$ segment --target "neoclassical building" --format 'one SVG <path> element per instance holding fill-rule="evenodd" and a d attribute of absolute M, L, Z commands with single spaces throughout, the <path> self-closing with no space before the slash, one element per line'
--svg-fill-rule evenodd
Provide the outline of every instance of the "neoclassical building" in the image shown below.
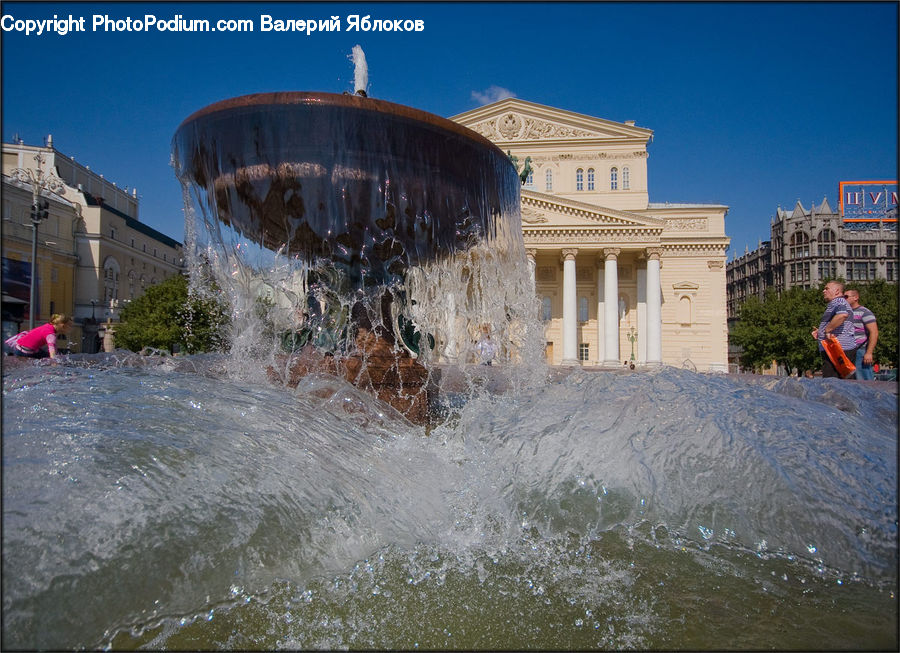
<path fill-rule="evenodd" d="M 727 371 L 727 345 L 725 264 L 728 244 L 724 222 L 728 207 L 723 205 L 649 202 L 647 164 L 652 131 L 635 125 L 634 121 L 616 122 L 510 98 L 452 117 L 457 122 L 485 136 L 517 159 L 520 169 L 527 160 L 532 169 L 520 195 L 524 240 L 546 326 L 546 357 L 551 364 L 617 366 L 633 361 L 638 365 L 667 365 L 693 367 L 700 371 Z"/>

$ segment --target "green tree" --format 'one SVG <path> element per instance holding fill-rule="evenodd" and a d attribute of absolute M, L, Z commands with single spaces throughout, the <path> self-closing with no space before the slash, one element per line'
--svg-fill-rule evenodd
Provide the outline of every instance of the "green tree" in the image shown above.
<path fill-rule="evenodd" d="M 227 346 L 226 328 L 229 322 L 228 313 L 224 302 L 216 299 L 200 298 L 189 292 L 187 277 L 176 275 L 160 283 L 149 287 L 142 296 L 128 303 L 121 312 L 121 324 L 116 327 L 115 337 L 117 346 L 136 351 L 148 347 L 170 350 L 177 344 L 184 353 L 224 350 Z"/>
<path fill-rule="evenodd" d="M 743 349 L 741 364 L 746 367 L 758 370 L 770 366 L 773 360 L 790 370 L 815 369 L 819 367 L 819 357 L 816 343 L 811 336 L 812 329 L 818 326 L 824 307 L 820 291 L 793 288 L 780 294 L 771 289 L 767 291 L 764 302 L 753 297 L 742 305 L 740 319 L 732 329 L 731 340 Z"/>

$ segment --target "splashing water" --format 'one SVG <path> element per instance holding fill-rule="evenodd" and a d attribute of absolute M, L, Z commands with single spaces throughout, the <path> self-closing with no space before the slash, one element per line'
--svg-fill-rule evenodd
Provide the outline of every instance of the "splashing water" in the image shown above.
<path fill-rule="evenodd" d="M 896 648 L 896 396 L 859 384 L 834 380 L 754 379 L 704 375 L 668 368 L 649 373 L 577 372 L 504 393 L 476 392 L 443 424 L 429 430 L 411 425 L 373 397 L 333 377 L 308 378 L 294 390 L 253 382 L 254 370 L 238 375 L 224 356 L 146 357 L 119 352 L 71 357 L 60 366 L 16 361 L 4 367 L 3 638 L 9 648 L 665 648 Z"/>
<path fill-rule="evenodd" d="M 368 71 L 367 64 L 364 52 L 360 45 L 354 45 L 352 49 L 351 59 L 354 65 L 354 93 L 358 93 L 361 91 L 366 95 L 368 84 Z"/>

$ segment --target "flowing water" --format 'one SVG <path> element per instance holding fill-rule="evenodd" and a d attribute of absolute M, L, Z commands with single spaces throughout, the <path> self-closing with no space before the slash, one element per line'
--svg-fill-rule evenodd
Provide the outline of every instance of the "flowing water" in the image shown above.
<path fill-rule="evenodd" d="M 565 376 L 544 369 L 533 382 L 490 393 L 491 377 L 476 378 L 445 421 L 427 428 L 411 424 L 372 397 L 333 377 L 310 375 L 295 389 L 272 386 L 236 372 L 224 356 L 146 357 L 120 352 L 69 357 L 65 362 L 3 361 L 3 648 L 376 648 L 897 649 L 897 395 L 855 382 L 715 376 L 670 368 L 641 373 L 575 371 Z"/>

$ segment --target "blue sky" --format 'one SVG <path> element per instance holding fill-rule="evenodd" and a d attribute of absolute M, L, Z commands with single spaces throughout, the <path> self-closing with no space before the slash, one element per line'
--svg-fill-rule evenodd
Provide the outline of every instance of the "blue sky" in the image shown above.
<path fill-rule="evenodd" d="M 2 3 L 2 14 L 18 19 L 85 17 L 86 33 L 28 35 L 13 30 L 2 33 L 2 138 L 8 143 L 15 135 L 34 145 L 52 133 L 56 148 L 115 182 L 139 190 L 141 221 L 181 241 L 185 235 L 181 192 L 169 162 L 171 137 L 182 120 L 199 108 L 228 97 L 277 90 L 351 91 L 353 82 L 351 47 L 361 44 L 369 64 L 369 95 L 448 117 L 476 107 L 497 90 L 530 101 L 616 121 L 631 120 L 654 131 L 649 164 L 650 201 L 718 203 L 730 206 L 725 228 L 732 241 L 729 258 L 769 237 L 769 222 L 777 207 L 828 199 L 835 208 L 840 180 L 897 179 L 898 57 L 896 3 L 201 3 Z M 256 30 L 252 33 L 118 32 L 92 31 L 92 15 L 138 19 L 149 13 L 159 19 L 251 19 Z M 263 13 L 276 19 L 341 17 L 341 32 L 287 33 L 259 31 Z M 347 32 L 347 16 L 424 20 L 422 32 Z"/>

